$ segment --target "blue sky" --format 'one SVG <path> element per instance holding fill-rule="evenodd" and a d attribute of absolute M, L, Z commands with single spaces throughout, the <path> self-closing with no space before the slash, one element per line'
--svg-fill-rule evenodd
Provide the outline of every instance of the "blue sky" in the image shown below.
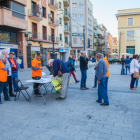
<path fill-rule="evenodd" d="M 111 34 L 114 36 L 118 37 L 119 36 L 115 33 L 118 33 L 118 24 L 117 19 L 115 15 L 115 13 L 116 15 L 118 10 L 127 9 L 140 8 L 140 0 L 89 0 L 92 2 L 93 6 L 93 16 L 97 19 L 98 23 L 98 24 L 102 24 L 103 23 Z"/>

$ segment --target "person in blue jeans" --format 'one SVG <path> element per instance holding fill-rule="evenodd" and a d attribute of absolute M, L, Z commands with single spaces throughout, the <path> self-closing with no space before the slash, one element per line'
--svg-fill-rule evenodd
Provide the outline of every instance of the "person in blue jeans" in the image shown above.
<path fill-rule="evenodd" d="M 8 60 L 11 66 L 12 72 L 12 78 L 14 90 L 14 92 L 16 92 L 18 87 L 18 83 L 14 82 L 16 81 L 14 80 L 18 78 L 18 66 L 16 60 L 14 58 L 14 54 L 15 53 L 11 52 L 10 51 Z"/>
<path fill-rule="evenodd" d="M 101 106 L 108 106 L 109 104 L 109 102 L 107 90 L 107 81 L 108 83 L 107 79 L 108 80 L 106 76 L 107 70 L 107 66 L 106 62 L 102 59 L 103 57 L 102 53 L 98 53 L 97 55 L 97 59 L 98 63 L 96 73 L 97 78 L 98 82 L 97 80 L 98 86 L 98 100 L 97 98 L 96 102 L 100 103 Z M 102 103 L 102 98 L 104 101 L 104 103 Z"/>
<path fill-rule="evenodd" d="M 122 68 L 121 71 L 121 75 L 125 74 L 124 71 L 125 60 L 124 55 L 123 55 L 121 59 Z"/>
<path fill-rule="evenodd" d="M 86 87 L 87 71 L 88 67 L 88 59 L 86 55 L 85 51 L 81 51 L 80 62 L 81 78 L 81 84 L 80 89 L 83 90 L 90 89 Z"/>
<path fill-rule="evenodd" d="M 128 55 L 125 61 L 126 74 L 127 76 L 127 70 L 128 70 L 130 74 L 130 65 L 131 59 L 130 61 L 129 57 Z"/>

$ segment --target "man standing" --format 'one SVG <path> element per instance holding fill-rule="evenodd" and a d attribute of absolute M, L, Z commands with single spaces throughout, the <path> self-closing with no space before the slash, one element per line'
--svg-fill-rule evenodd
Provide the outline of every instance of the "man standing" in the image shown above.
<path fill-rule="evenodd" d="M 54 74 L 53 75 L 54 77 L 57 76 L 59 70 L 61 70 L 62 74 L 61 81 L 62 88 L 60 90 L 60 97 L 56 98 L 56 100 L 64 100 L 66 98 L 68 90 L 70 77 L 70 70 L 67 66 L 62 60 L 56 59 L 52 62 L 51 61 L 51 66 L 53 66 L 54 70 Z"/>
<path fill-rule="evenodd" d="M 97 80 L 98 86 L 98 100 L 95 101 L 102 104 L 99 105 L 105 106 L 109 105 L 109 103 L 107 91 L 107 79 L 106 75 L 107 71 L 107 67 L 106 63 L 103 59 L 102 60 L 103 56 L 100 52 L 99 54 L 98 52 L 97 57 L 98 64 L 96 72 L 97 79 L 98 81 Z M 104 103 L 102 103 L 102 98 L 104 101 Z"/>
<path fill-rule="evenodd" d="M 121 59 L 122 68 L 121 71 L 121 75 L 125 74 L 124 73 L 124 69 L 125 61 L 124 54 Z"/>
<path fill-rule="evenodd" d="M 20 67 L 21 61 L 18 56 L 16 61 L 18 66 L 18 69 L 22 69 Z"/>
<path fill-rule="evenodd" d="M 32 68 L 31 66 L 32 70 L 32 79 L 37 80 L 41 79 L 42 75 L 42 69 L 43 71 L 44 67 L 42 67 L 41 63 L 42 55 L 39 51 L 37 54 L 37 57 L 33 59 L 31 64 Z M 42 96 L 39 92 L 38 88 L 40 84 L 38 83 L 34 83 L 33 87 L 34 89 L 34 95 L 35 93 L 38 97 L 42 97 Z"/>
<path fill-rule="evenodd" d="M 12 82 L 12 71 L 10 63 L 7 57 L 8 57 L 8 50 L 6 49 L 5 48 L 2 52 L 3 55 L 5 55 L 5 59 L 7 60 L 8 69 L 7 74 L 7 87 L 9 87 L 9 89 L 8 89 L 10 97 L 15 97 L 17 96 L 13 93 Z"/>
<path fill-rule="evenodd" d="M 84 50 L 83 52 L 82 50 L 80 58 L 80 63 L 81 77 L 81 90 L 85 90 L 88 89 L 86 86 L 87 73 L 88 65 L 88 59 Z"/>
<path fill-rule="evenodd" d="M 16 78 L 18 78 L 18 68 L 16 60 L 14 58 L 14 54 L 15 53 L 11 52 L 10 51 L 8 60 L 11 66 L 12 72 L 12 79 L 14 88 L 14 92 L 16 92 L 17 91 L 18 85 L 15 81 Z"/>
<path fill-rule="evenodd" d="M 73 77 L 74 78 L 76 83 L 78 83 L 79 82 L 76 77 L 74 71 L 76 72 L 75 65 L 75 56 L 71 57 L 73 58 L 70 57 L 68 63 L 68 64 L 70 71 L 70 77 L 72 73 Z"/>
<path fill-rule="evenodd" d="M 11 101 L 11 100 L 8 95 L 7 86 L 7 73 L 8 67 L 7 60 L 3 57 L 5 57 L 0 51 L 0 104 L 2 104 L 1 99 L 1 94 L 3 91 L 5 101 Z M 5 65 L 3 64 L 6 63 Z"/>

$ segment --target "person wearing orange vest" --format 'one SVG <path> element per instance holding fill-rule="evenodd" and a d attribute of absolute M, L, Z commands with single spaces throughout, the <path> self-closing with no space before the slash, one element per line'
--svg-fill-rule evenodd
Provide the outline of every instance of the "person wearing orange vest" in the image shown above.
<path fill-rule="evenodd" d="M 42 67 L 41 63 L 42 55 L 39 51 L 37 54 L 37 57 L 33 59 L 31 64 L 32 68 L 31 66 L 32 70 L 32 79 L 37 80 L 41 79 L 42 75 L 42 69 L 43 71 L 44 67 Z M 34 86 L 33 86 L 35 94 L 39 97 L 42 97 L 40 93 L 39 92 L 38 88 L 40 84 L 38 83 L 34 83 Z"/>
<path fill-rule="evenodd" d="M 106 75 L 107 79 L 107 86 L 108 84 L 109 72 L 109 63 L 107 59 L 105 58 L 102 59 L 106 62 L 107 66 L 107 71 Z"/>
<path fill-rule="evenodd" d="M 7 72 L 9 67 L 7 63 L 7 61 L 5 57 L 2 53 L 1 51 L 0 53 L 0 104 L 2 104 L 1 99 L 1 95 L 2 91 L 4 95 L 4 100 L 7 101 L 11 101 L 11 100 L 8 95 L 7 84 Z"/>

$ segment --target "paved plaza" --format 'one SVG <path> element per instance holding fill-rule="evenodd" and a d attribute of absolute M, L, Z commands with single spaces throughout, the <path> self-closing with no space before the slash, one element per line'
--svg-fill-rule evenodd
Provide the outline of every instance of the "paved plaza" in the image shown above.
<path fill-rule="evenodd" d="M 47 103 L 45 106 L 42 98 L 38 98 L 35 96 L 33 96 L 31 103 L 26 101 L 22 94 L 16 102 L 13 98 L 10 98 L 14 101 L 9 102 L 3 101 L 3 96 L 2 99 L 3 103 L 0 107 L 0 140 L 140 140 L 140 87 L 135 91 L 130 91 L 129 87 L 130 83 L 130 75 L 120 75 L 121 65 L 114 64 L 110 66 L 110 74 L 108 88 L 109 99 L 110 101 L 110 106 L 101 106 L 96 102 L 97 96 L 97 88 L 93 90 L 94 76 L 95 74 L 94 67 L 90 67 L 87 72 L 87 84 L 88 90 L 80 91 L 80 83 L 75 84 L 73 77 L 71 77 L 72 84 L 70 84 L 67 97 L 65 100 L 59 101 L 55 100 L 56 97 L 59 97 L 59 93 L 55 93 L 55 91 L 52 93 L 48 93 L 45 97 Z M 24 69 L 19 71 L 19 78 L 25 86 L 29 86 L 28 92 L 29 92 L 31 96 L 32 89 L 32 84 L 25 83 L 25 80 L 31 79 L 31 69 Z M 79 81 L 80 79 L 81 75 L 79 68 L 77 68 L 76 76 Z M 48 74 L 50 73 L 46 70 L 44 71 Z"/>

